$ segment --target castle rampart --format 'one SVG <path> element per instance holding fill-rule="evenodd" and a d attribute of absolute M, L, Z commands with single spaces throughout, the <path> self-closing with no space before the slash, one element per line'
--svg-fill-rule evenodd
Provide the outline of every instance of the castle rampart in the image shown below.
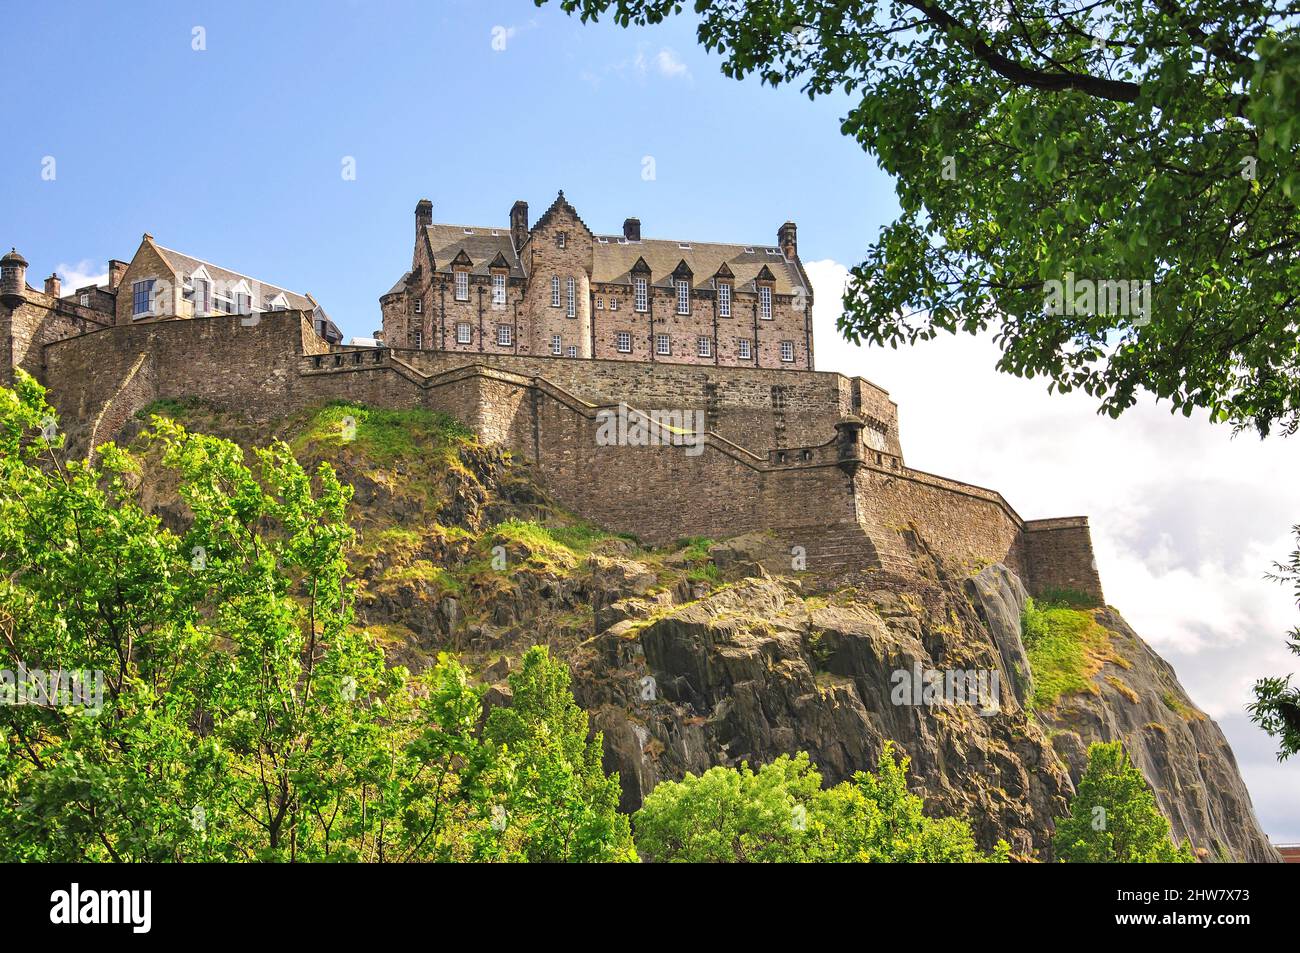
<path fill-rule="evenodd" d="M 902 461 L 894 406 L 886 393 L 868 382 L 831 373 L 486 355 L 460 355 L 402 350 L 328 347 L 313 331 L 309 317 L 296 311 L 263 314 L 249 327 L 239 315 L 106 328 L 45 346 L 45 380 L 75 442 L 86 447 L 111 438 L 135 412 L 157 398 L 194 396 L 264 421 L 324 400 L 345 399 L 388 408 L 421 406 L 450 413 L 476 429 L 483 439 L 508 446 L 532 463 L 536 475 L 561 504 L 606 527 L 658 544 L 693 535 L 722 537 L 765 528 L 804 551 L 810 572 L 876 567 L 906 569 L 917 546 L 967 570 L 998 560 L 1016 568 L 1033 590 L 1073 589 L 1101 599 L 1086 519 L 1024 521 L 997 492 L 909 469 Z M 644 411 L 666 408 L 701 410 L 707 430 L 697 447 L 600 445 L 598 414 L 622 404 Z M 774 408 L 772 387 L 781 387 L 780 406 Z"/>

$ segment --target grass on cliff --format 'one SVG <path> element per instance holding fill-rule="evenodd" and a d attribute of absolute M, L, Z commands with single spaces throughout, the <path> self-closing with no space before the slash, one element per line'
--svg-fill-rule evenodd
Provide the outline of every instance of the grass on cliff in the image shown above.
<path fill-rule="evenodd" d="M 474 439 L 474 432 L 449 415 L 420 408 L 394 410 L 375 408 L 348 402 L 332 402 L 316 411 L 292 440 L 290 445 L 296 452 L 312 445 L 329 448 L 341 448 L 350 444 L 374 463 L 383 466 L 439 451 L 452 451 L 452 456 L 440 462 L 454 463 L 454 447 L 458 444 Z"/>
<path fill-rule="evenodd" d="M 1026 604 L 1022 617 L 1022 636 L 1034 680 L 1033 707 L 1052 707 L 1062 695 L 1074 692 L 1095 694 L 1098 690 L 1091 680 L 1105 662 L 1115 659 L 1108 632 L 1096 620 L 1090 612 L 1059 604 L 1037 603 L 1031 598 Z"/>

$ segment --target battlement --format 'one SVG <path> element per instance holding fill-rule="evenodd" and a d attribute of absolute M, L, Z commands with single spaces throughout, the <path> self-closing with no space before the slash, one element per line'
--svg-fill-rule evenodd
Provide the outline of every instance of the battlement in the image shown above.
<path fill-rule="evenodd" d="M 113 437 L 136 411 L 159 398 L 199 397 L 257 420 L 271 420 L 302 407 L 337 399 L 390 408 L 424 407 L 449 413 L 474 428 L 485 442 L 506 446 L 531 463 L 534 474 L 559 503 L 599 524 L 655 544 L 698 535 L 720 538 L 766 529 L 786 541 L 808 571 L 825 574 L 874 569 L 914 573 L 918 559 L 938 559 L 958 572 L 1001 561 L 1019 573 L 1033 592 L 1067 590 L 1102 599 L 1086 518 L 1025 521 L 997 491 L 908 468 L 903 458 L 895 408 L 886 391 L 865 380 L 827 372 L 558 359 L 522 355 L 441 353 L 422 350 L 328 346 L 314 331 L 311 313 L 291 311 L 256 316 L 226 315 L 102 328 L 44 345 L 43 377 L 74 444 L 87 449 Z M 651 439 L 610 441 L 610 415 L 620 414 L 644 426 Z"/>

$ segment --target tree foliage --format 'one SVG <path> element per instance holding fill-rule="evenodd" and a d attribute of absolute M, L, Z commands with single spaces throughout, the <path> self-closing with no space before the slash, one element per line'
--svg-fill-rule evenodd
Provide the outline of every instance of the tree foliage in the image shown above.
<path fill-rule="evenodd" d="M 1132 763 L 1120 742 L 1092 744 L 1089 749 L 1089 762 L 1070 806 L 1070 816 L 1058 821 L 1054 844 L 1057 859 L 1064 862 L 1081 863 L 1143 863 L 1194 862 L 1189 843 L 1177 848 L 1171 841 L 1169 821 L 1158 811 L 1154 795 L 1144 778 Z"/>
<path fill-rule="evenodd" d="M 353 590 L 345 555 L 353 536 L 344 516 L 351 494 L 327 464 L 308 475 L 282 442 L 252 452 L 157 417 L 144 436 L 162 469 L 173 476 L 184 508 L 183 527 L 167 526 L 144 506 L 136 456 L 110 444 L 100 448 L 98 463 L 68 460 L 42 388 L 20 371 L 14 388 L 0 391 L 0 670 L 103 673 L 102 704 L 0 704 L 0 858 L 11 860 L 75 861 L 284 860 L 628 860 L 634 857 L 626 818 L 616 813 L 618 782 L 601 771 L 598 739 L 588 742 L 586 719 L 569 695 L 567 669 L 538 648 L 529 654 L 514 687 L 517 708 L 494 711 L 485 734 L 482 698 L 457 662 L 446 657 L 417 677 L 386 665 L 381 649 L 353 621 Z"/>
<path fill-rule="evenodd" d="M 886 744 L 875 773 L 858 772 L 852 780 L 823 790 L 822 778 L 805 753 L 781 757 L 755 771 L 743 763 L 739 768 L 713 767 L 700 776 L 689 775 L 680 782 L 662 781 L 649 795 L 635 817 L 638 848 L 646 860 L 666 862 L 966 862 L 1007 859 L 1008 849 L 1001 841 L 991 857 L 979 852 L 967 823 L 955 818 L 931 819 L 922 814 L 923 801 L 906 790 L 908 758 L 897 759 L 892 744 Z"/>
<path fill-rule="evenodd" d="M 1285 677 L 1266 677 L 1257 681 L 1254 687 L 1255 702 L 1246 706 L 1252 720 L 1278 741 L 1278 760 L 1284 760 L 1300 751 L 1300 686 L 1293 686 L 1289 675 Z M 1280 583 L 1291 584 L 1298 608 L 1300 605 L 1300 524 L 1292 529 L 1297 538 L 1297 546 L 1286 563 L 1275 563 L 1275 572 L 1268 577 Z M 1289 632 L 1286 645 L 1291 653 L 1300 656 L 1300 625 Z"/>
<path fill-rule="evenodd" d="M 724 75 L 799 86 L 810 97 L 843 94 L 850 101 L 841 132 L 857 140 L 895 180 L 900 211 L 853 270 L 839 326 L 850 340 L 897 346 L 951 332 L 997 331 L 1002 370 L 1024 376 L 1046 376 L 1057 390 L 1084 389 L 1112 416 L 1134 405 L 1142 388 L 1189 416 L 1196 407 L 1235 425 L 1293 432 L 1300 423 L 1300 343 L 1296 332 L 1300 286 L 1300 43 L 1295 6 L 1273 0 L 695 0 L 700 44 L 721 56 Z M 1069 276 L 1097 283 L 1151 283 L 1149 305 L 1142 314 L 1079 297 L 1077 307 L 1049 314 L 1046 284 Z M 609 14 L 621 25 L 656 23 L 683 11 L 680 0 L 559 0 L 560 7 L 587 20 Z"/>

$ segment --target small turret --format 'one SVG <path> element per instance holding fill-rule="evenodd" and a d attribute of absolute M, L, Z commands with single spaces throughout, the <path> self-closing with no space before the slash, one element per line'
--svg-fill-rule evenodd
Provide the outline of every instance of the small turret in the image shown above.
<path fill-rule="evenodd" d="M 0 259 L 0 301 L 11 307 L 15 307 L 23 302 L 26 289 L 26 270 L 28 263 L 13 247 L 10 252 Z"/>

